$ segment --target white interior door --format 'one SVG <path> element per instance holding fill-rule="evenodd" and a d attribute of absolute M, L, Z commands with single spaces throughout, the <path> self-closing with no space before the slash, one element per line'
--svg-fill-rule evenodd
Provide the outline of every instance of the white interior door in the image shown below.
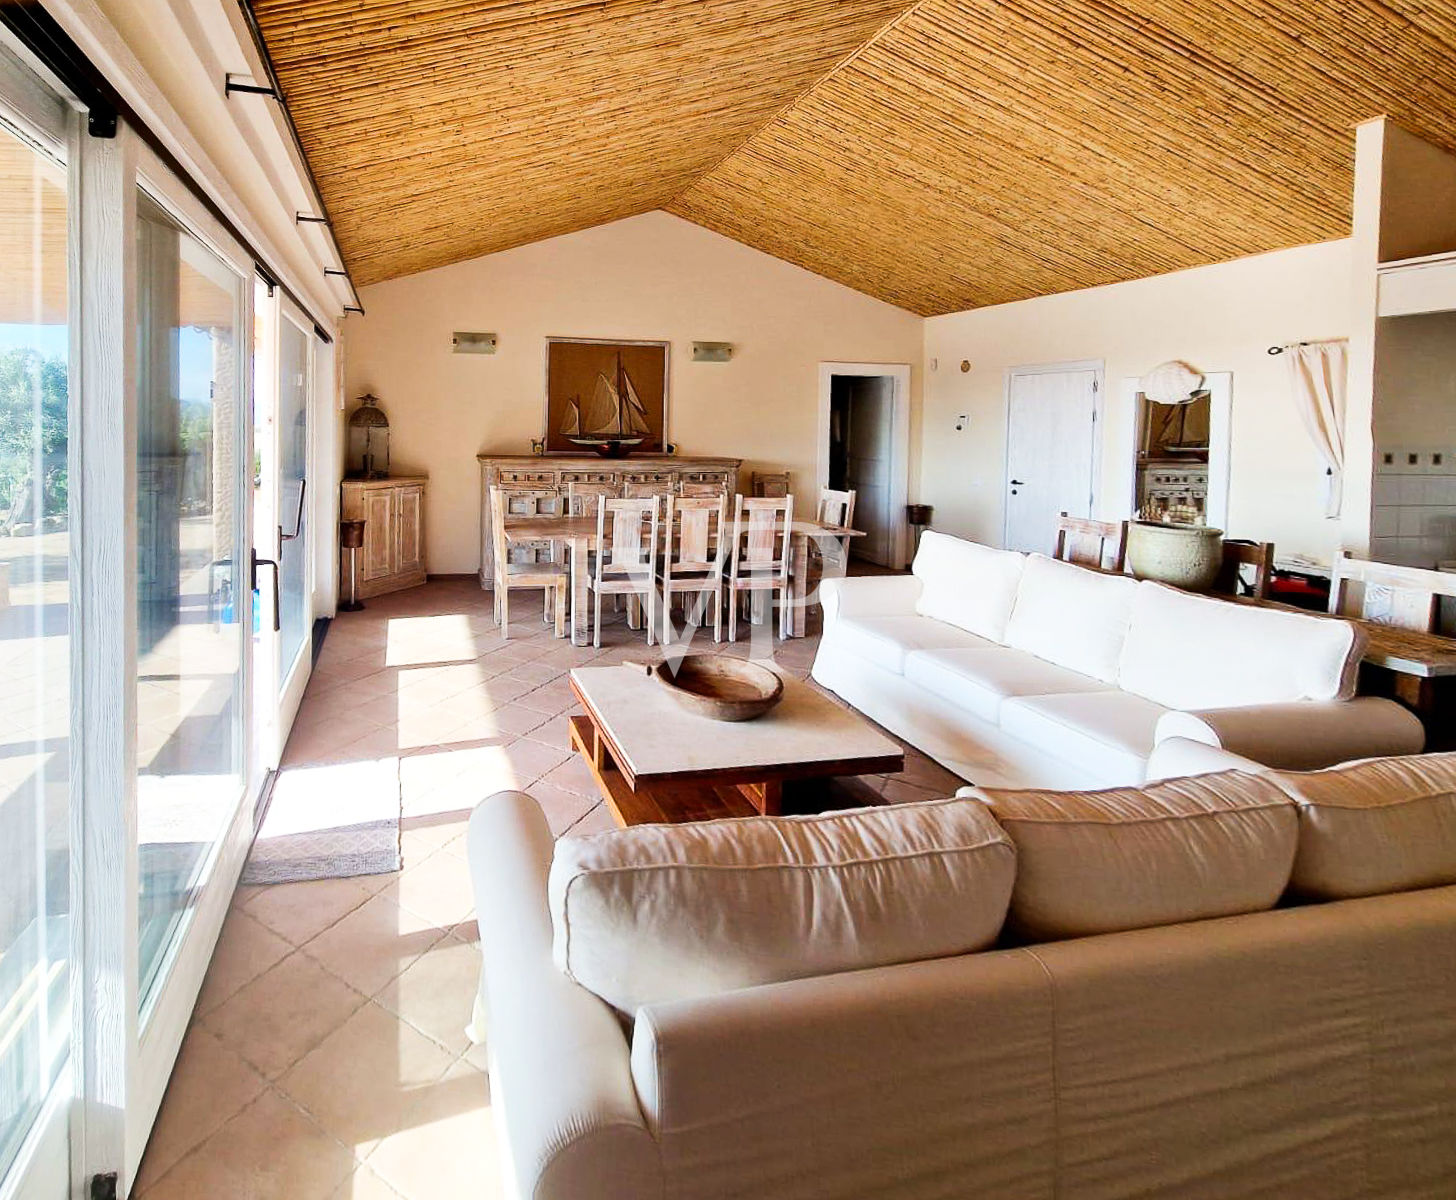
<path fill-rule="evenodd" d="M 1006 493 L 1004 545 L 1009 549 L 1050 554 L 1054 547 L 1056 517 L 1062 512 L 1084 517 L 1091 516 L 1094 487 L 1095 438 L 1100 370 L 1080 366 L 1073 368 L 1018 368 L 1009 372 Z"/>
<path fill-rule="evenodd" d="M 854 381 L 850 405 L 846 487 L 856 492 L 855 526 L 867 535 L 852 542 L 853 554 L 878 565 L 890 565 L 894 530 L 889 511 L 893 444 L 893 379 L 886 377 L 866 377 Z"/>

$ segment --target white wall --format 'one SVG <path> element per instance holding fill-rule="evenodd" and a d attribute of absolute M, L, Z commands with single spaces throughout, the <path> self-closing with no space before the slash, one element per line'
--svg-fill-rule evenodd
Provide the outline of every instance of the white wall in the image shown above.
<path fill-rule="evenodd" d="M 426 564 L 432 573 L 474 572 L 478 566 L 479 493 L 477 452 L 529 453 L 530 441 L 543 433 L 545 339 L 550 336 L 670 340 L 669 438 L 682 454 L 717 454 L 744 458 L 744 472 L 788 467 L 809 512 L 816 470 L 818 363 L 829 360 L 910 363 L 912 416 L 919 399 L 922 319 L 667 214 L 655 212 L 370 287 L 361 296 L 368 316 L 349 318 L 345 326 L 347 397 L 376 393 L 390 420 L 392 467 L 428 473 Z M 492 356 L 452 355 L 450 337 L 457 330 L 497 332 L 500 349 Z M 735 357 L 727 364 L 691 362 L 692 340 L 732 341 Z"/>
<path fill-rule="evenodd" d="M 1005 372 L 1009 367 L 1090 359 L 1106 361 L 1098 515 L 1122 518 L 1134 452 L 1135 412 L 1118 400 L 1120 381 L 1171 359 L 1183 359 L 1203 372 L 1233 372 L 1232 451 L 1228 533 L 1275 542 L 1281 555 L 1298 551 L 1328 558 L 1339 542 L 1339 524 L 1323 516 L 1323 471 L 1290 400 L 1285 360 L 1265 353 L 1270 345 L 1347 335 L 1350 318 L 1351 266 L 1348 240 L 1297 248 L 1147 279 L 932 318 L 925 321 L 925 383 L 920 428 L 920 477 L 912 498 L 935 505 L 935 527 L 999 545 L 1003 521 L 1006 418 Z M 953 430 L 959 413 L 970 416 L 963 432 Z"/>

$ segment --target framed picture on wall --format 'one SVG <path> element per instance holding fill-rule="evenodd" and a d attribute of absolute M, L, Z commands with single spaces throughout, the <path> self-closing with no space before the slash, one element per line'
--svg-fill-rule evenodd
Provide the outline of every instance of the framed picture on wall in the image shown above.
<path fill-rule="evenodd" d="M 547 452 L 577 452 L 595 450 L 604 453 L 662 452 L 667 440 L 668 363 L 669 343 L 658 341 L 612 341 L 593 339 L 548 338 L 546 348 L 546 403 L 544 444 Z"/>

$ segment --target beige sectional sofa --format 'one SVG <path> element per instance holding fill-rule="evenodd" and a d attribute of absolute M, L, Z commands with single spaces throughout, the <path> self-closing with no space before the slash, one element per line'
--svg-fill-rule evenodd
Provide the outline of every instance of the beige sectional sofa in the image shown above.
<path fill-rule="evenodd" d="M 1151 753 L 1144 787 L 1091 794 L 1003 792 L 848 814 L 636 829 L 554 842 L 543 815 L 527 795 L 502 792 L 477 808 L 468 833 L 484 959 L 476 1022 L 489 1047 L 493 1097 L 514 1194 L 539 1200 L 850 1200 L 865 1197 L 1025 1200 L 1431 1197 L 1451 1196 L 1456 1164 L 1456 755 L 1397 760 L 1312 775 L 1279 775 L 1208 745 L 1170 737 Z"/>
<path fill-rule="evenodd" d="M 1391 701 L 1352 697 L 1362 648 L 1359 630 L 1347 622 L 1199 597 L 1148 582 L 1096 572 L 1033 555 L 997 550 L 930 531 L 924 534 L 910 575 L 826 580 L 821 589 L 825 625 L 813 670 L 815 680 L 965 778 L 1011 785 L 1090 787 L 1141 783 L 1154 745 L 1173 735 L 1203 741 L 1276 766 L 1305 769 L 1361 756 L 1418 753 L 1424 739 L 1418 720 Z"/>

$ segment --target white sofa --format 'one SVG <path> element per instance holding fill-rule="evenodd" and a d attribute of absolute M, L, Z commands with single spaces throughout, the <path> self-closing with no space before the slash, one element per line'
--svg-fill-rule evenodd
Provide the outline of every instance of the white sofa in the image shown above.
<path fill-rule="evenodd" d="M 469 842 L 484 960 L 476 1018 L 489 1047 L 493 1103 L 512 1195 L 535 1200 L 813 1200 L 994 1198 L 998 1200 L 1215 1200 L 1261 1196 L 1313 1199 L 1449 1197 L 1456 1175 L 1456 885 L 1375 895 L 800 978 L 644 1004 L 623 1015 L 561 971 L 553 960 L 552 837 L 541 810 L 523 793 L 499 793 L 473 813 Z M 1155 751 L 1149 773 L 1162 777 L 1238 763 L 1208 746 L 1170 738 Z M 1445 763 L 1441 814 L 1421 818 L 1451 821 L 1456 764 Z M 1223 853 L 1202 833 L 1191 834 L 1192 866 Z M 1456 849 L 1449 825 L 1441 838 L 1444 879 L 1456 879 Z M 675 916 L 667 902 L 640 918 L 658 931 Z M 1389 844 L 1380 851 L 1398 871 L 1412 869 Z M 665 900 L 674 894 L 670 874 L 655 866 Z M 704 953 L 687 952 L 684 971 L 703 966 Z"/>
<path fill-rule="evenodd" d="M 1416 753 L 1424 743 L 1418 720 L 1390 700 L 1352 697 L 1363 643 L 1358 627 L 1348 622 L 1208 598 L 1031 555 L 997 550 L 930 531 L 923 535 L 911 575 L 826 580 L 821 588 L 824 628 L 812 678 L 958 774 L 977 783 L 1012 786 L 1097 787 L 1140 783 L 1155 744 L 1174 735 L 1224 747 L 1262 763 L 1299 770 L 1363 756 Z"/>

